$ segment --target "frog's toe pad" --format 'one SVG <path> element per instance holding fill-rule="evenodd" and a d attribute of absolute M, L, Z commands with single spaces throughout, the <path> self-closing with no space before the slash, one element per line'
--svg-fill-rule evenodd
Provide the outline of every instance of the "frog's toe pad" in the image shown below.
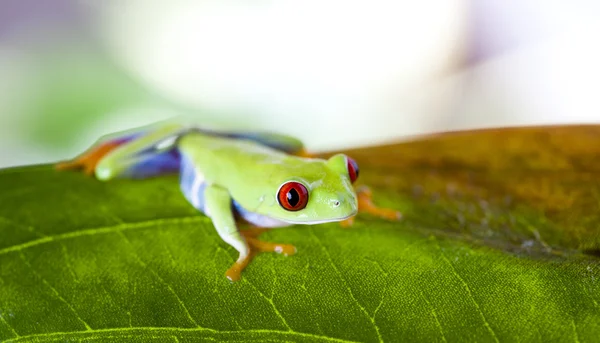
<path fill-rule="evenodd" d="M 256 238 L 250 237 L 246 237 L 247 241 L 252 250 L 258 252 L 275 252 L 287 256 L 294 255 L 297 251 L 296 247 L 292 245 L 288 244 L 284 244 L 267 242 L 261 241 Z"/>
<path fill-rule="evenodd" d="M 236 262 L 226 271 L 225 275 L 230 281 L 235 282 L 240 280 L 241 278 L 241 273 L 248 263 L 244 263 Z"/>

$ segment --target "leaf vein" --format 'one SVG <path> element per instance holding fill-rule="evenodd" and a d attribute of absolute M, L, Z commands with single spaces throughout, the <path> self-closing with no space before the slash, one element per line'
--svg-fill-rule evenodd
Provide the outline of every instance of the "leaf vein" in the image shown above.
<path fill-rule="evenodd" d="M 241 279 L 243 280 L 248 284 L 265 299 L 270 303 L 275 313 L 281 320 L 283 324 L 290 332 L 294 332 L 294 331 L 289 325 L 283 316 L 279 311 L 271 298 L 268 297 L 256 287 L 249 281 L 246 278 Z"/>
<path fill-rule="evenodd" d="M 378 327 L 374 319 L 374 316 L 370 316 L 364 306 L 361 305 L 354 295 L 349 285 L 343 275 L 337 267 L 333 261 L 329 253 L 323 244 L 318 236 L 314 234 L 312 227 L 310 226 L 308 230 L 310 234 L 317 242 L 326 256 L 336 273 L 344 284 L 348 291 L 350 295 L 359 308 L 371 322 L 377 336 L 379 342 L 384 342 Z"/>
<path fill-rule="evenodd" d="M 33 240 L 23 243 L 10 246 L 0 249 L 0 255 L 4 255 L 13 252 L 18 252 L 28 248 L 44 244 L 86 236 L 115 233 L 136 229 L 145 229 L 160 225 L 166 225 L 176 223 L 194 223 L 209 220 L 207 217 L 201 216 L 189 216 L 187 217 L 155 219 L 131 223 L 121 223 L 116 225 L 85 229 L 65 233 L 56 235 L 45 236 L 41 238 Z"/>
<path fill-rule="evenodd" d="M 224 335 L 257 334 L 271 334 L 286 337 L 300 337 L 309 339 L 314 341 L 319 340 L 328 342 L 349 343 L 355 343 L 356 341 L 346 340 L 322 335 L 293 331 L 284 331 L 265 329 L 255 329 L 240 331 L 222 331 L 209 328 L 204 328 L 200 327 L 194 328 L 166 327 L 139 327 L 135 328 L 122 328 L 96 329 L 89 331 L 58 332 L 35 334 L 20 337 L 7 340 L 5 343 L 16 343 L 24 341 L 28 342 L 33 340 L 40 341 L 44 341 L 60 339 L 63 340 L 70 336 L 81 337 L 87 340 L 91 338 L 103 338 L 112 337 L 117 338 L 128 337 L 132 337 L 136 334 L 149 333 L 156 333 L 159 335 L 171 337 L 175 333 L 194 333 L 205 332 L 223 336 Z M 98 334 L 107 334 L 107 336 L 98 336 Z M 214 339 L 214 337 L 207 337 L 207 339 Z M 124 334 L 116 336 L 114 334 Z"/>
<path fill-rule="evenodd" d="M 442 337 L 443 342 L 447 342 L 443 329 L 440 322 L 438 318 L 434 307 L 433 306 L 425 296 L 422 290 L 420 290 L 420 294 L 421 296 L 425 301 L 428 305 L 430 307 L 432 316 L 433 316 L 436 323 L 436 325 L 439 330 Z"/>
<path fill-rule="evenodd" d="M 15 336 L 15 338 L 19 338 L 20 336 L 12 326 L 7 322 L 2 314 L 0 314 L 0 319 L 9 329 Z"/>
<path fill-rule="evenodd" d="M 574 335 L 574 340 L 576 343 L 580 343 L 579 337 L 578 336 L 577 327 L 574 319 L 572 317 L 571 321 L 573 329 Z"/>
<path fill-rule="evenodd" d="M 440 251 L 442 259 L 449 265 L 452 272 L 462 284 L 466 290 L 469 297 L 475 306 L 479 314 L 483 321 L 484 325 L 492 336 L 495 341 L 499 343 L 499 340 L 495 333 L 489 324 L 479 305 L 474 298 L 469 286 L 461 276 L 457 272 L 453 265 L 448 259 L 439 245 L 436 240 L 437 247 Z"/>
<path fill-rule="evenodd" d="M 54 295 L 61 301 L 72 311 L 75 316 L 85 327 L 87 331 L 91 331 L 92 329 L 86 321 L 81 318 L 77 312 L 70 303 L 66 301 L 54 287 L 43 277 L 37 272 L 25 257 L 22 252 L 19 252 L 20 257 L 28 268 L 31 270 L 34 275 L 38 278 L 49 288 L 50 288 Z"/>
<path fill-rule="evenodd" d="M 397 265 L 398 265 L 404 261 L 402 258 L 397 259 L 390 267 L 390 272 L 387 272 L 376 260 L 372 260 L 368 258 L 365 260 L 371 261 L 377 264 L 381 272 L 384 274 L 385 284 L 384 288 L 382 292 L 381 298 L 373 313 L 372 317 L 375 322 L 378 313 L 380 309 L 383 305 L 386 297 L 389 291 L 390 282 L 388 281 L 390 276 L 391 271 L 395 270 Z M 415 245 L 424 242 L 429 239 L 424 239 L 422 240 L 418 240 L 411 243 L 405 246 L 404 249 L 397 255 L 401 256 L 407 252 L 411 248 Z"/>
<path fill-rule="evenodd" d="M 62 241 L 61 243 L 60 241 L 61 249 L 64 255 L 67 268 L 69 271 L 75 282 L 75 283 L 79 283 L 79 280 L 77 276 L 71 263 L 69 254 L 67 248 Z"/>
<path fill-rule="evenodd" d="M 119 235 L 123 237 L 123 238 L 130 246 L 133 254 L 136 259 L 140 265 L 152 273 L 162 284 L 166 286 L 168 290 L 172 293 L 175 298 L 192 324 L 201 329 L 201 327 L 195 320 L 191 315 L 187 308 L 185 304 L 170 285 L 155 271 L 143 261 L 135 249 L 133 245 L 126 236 L 123 232 L 119 232 Z"/>
<path fill-rule="evenodd" d="M 307 296 L 311 304 L 315 310 L 315 311 L 319 313 L 320 316 L 324 316 L 320 310 L 320 306 L 316 306 L 316 302 L 313 296 L 313 292 L 308 291 L 306 287 L 306 283 L 308 276 L 309 270 L 311 266 L 310 263 L 310 259 L 307 255 L 307 263 L 304 269 L 303 277 L 303 281 L 300 287 L 304 292 Z M 321 327 L 318 322 L 314 322 L 317 328 L 321 334 L 325 334 L 324 333 Z"/>

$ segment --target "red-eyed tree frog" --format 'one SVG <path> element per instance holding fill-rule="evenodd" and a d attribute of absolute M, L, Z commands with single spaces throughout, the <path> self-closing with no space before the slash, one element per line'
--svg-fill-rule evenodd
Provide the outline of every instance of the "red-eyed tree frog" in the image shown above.
<path fill-rule="evenodd" d="M 257 237 L 266 228 L 282 227 L 294 224 L 317 224 L 338 221 L 347 226 L 352 224 L 353 218 L 358 212 L 367 212 L 377 216 L 397 221 L 401 216 L 398 211 L 378 208 L 371 201 L 371 195 L 368 188 L 354 189 L 353 184 L 359 176 L 359 168 L 354 160 L 343 154 L 337 154 L 328 159 L 315 158 L 307 154 L 302 143 L 293 137 L 270 133 L 218 132 L 177 124 L 163 124 L 155 127 L 140 129 L 125 134 L 102 139 L 79 157 L 56 165 L 59 170 L 79 168 L 103 181 L 119 178 L 141 178 L 179 172 L 181 191 L 190 204 L 211 219 L 220 237 L 239 252 L 239 257 L 226 273 L 226 277 L 233 281 L 239 280 L 242 272 L 256 252 L 269 251 L 291 256 L 297 249 L 291 245 L 259 241 Z M 236 218 L 241 218 L 255 226 L 255 229 L 239 230 Z"/>

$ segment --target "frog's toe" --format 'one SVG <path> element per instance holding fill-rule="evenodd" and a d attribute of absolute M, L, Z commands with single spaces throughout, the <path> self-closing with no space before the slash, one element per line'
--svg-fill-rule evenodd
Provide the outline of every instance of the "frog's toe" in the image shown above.
<path fill-rule="evenodd" d="M 340 222 L 340 226 L 343 228 L 347 228 L 351 227 L 354 224 L 355 218 L 354 216 Z"/>
<path fill-rule="evenodd" d="M 111 141 L 102 144 L 96 147 L 73 160 L 69 161 L 66 161 L 55 164 L 55 169 L 60 171 L 64 170 L 81 169 L 87 175 L 94 175 L 96 166 L 103 157 L 119 146 L 122 142 L 115 141 Z"/>
<path fill-rule="evenodd" d="M 292 245 L 288 244 L 275 243 L 262 241 L 258 240 L 257 238 L 247 237 L 246 239 L 252 250 L 259 252 L 273 252 L 281 254 L 287 256 L 294 255 L 297 251 L 296 247 Z"/>
<path fill-rule="evenodd" d="M 367 213 L 376 217 L 394 221 L 400 220 L 402 217 L 402 213 L 396 210 L 392 209 L 385 208 L 381 208 L 377 206 L 373 203 L 373 197 L 372 192 L 367 186 L 362 186 L 357 189 L 358 205 L 358 213 Z M 354 221 L 354 217 L 353 217 L 341 222 L 342 227 L 347 227 L 352 225 Z"/>
<path fill-rule="evenodd" d="M 239 231 L 244 237 L 250 251 L 245 256 L 241 256 L 227 271 L 225 275 L 231 282 L 239 281 L 241 278 L 241 274 L 251 261 L 258 253 L 267 252 L 273 252 L 287 256 L 293 255 L 298 251 L 294 245 L 277 243 L 262 241 L 257 238 L 257 237 L 269 229 L 253 227 L 253 228 Z"/>
<path fill-rule="evenodd" d="M 251 253 L 246 256 L 237 260 L 226 272 L 225 275 L 230 281 L 235 282 L 240 280 L 242 271 L 245 269 L 252 259 L 253 258 L 253 254 Z"/>

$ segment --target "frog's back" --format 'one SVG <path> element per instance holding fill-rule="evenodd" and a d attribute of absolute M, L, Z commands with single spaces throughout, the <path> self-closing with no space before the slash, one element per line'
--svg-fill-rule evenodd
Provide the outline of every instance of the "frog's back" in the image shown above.
<path fill-rule="evenodd" d="M 206 179 L 213 183 L 218 183 L 229 175 L 247 173 L 251 170 L 243 170 L 244 167 L 251 167 L 280 164 L 292 158 L 285 153 L 251 140 L 206 135 L 199 133 L 191 133 L 182 137 L 178 145 L 180 153 L 183 155 L 183 159 L 187 159 Z"/>
<path fill-rule="evenodd" d="M 269 132 L 254 132 L 250 131 L 244 132 L 222 131 L 213 131 L 200 128 L 194 128 L 190 131 L 208 137 L 218 137 L 235 140 L 247 141 L 251 141 L 267 147 L 290 154 L 296 154 L 302 151 L 304 148 L 303 142 L 292 136 Z"/>

